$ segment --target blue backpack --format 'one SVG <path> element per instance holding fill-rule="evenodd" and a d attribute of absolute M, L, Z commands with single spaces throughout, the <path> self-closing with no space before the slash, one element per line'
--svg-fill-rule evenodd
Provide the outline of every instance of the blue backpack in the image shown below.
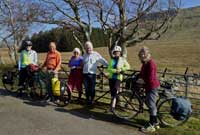
<path fill-rule="evenodd" d="M 188 99 L 181 97 L 176 97 L 178 98 L 174 98 L 172 101 L 171 111 L 171 115 L 177 120 L 185 120 L 190 114 L 191 116 L 192 111 L 192 107 L 191 103 Z"/>

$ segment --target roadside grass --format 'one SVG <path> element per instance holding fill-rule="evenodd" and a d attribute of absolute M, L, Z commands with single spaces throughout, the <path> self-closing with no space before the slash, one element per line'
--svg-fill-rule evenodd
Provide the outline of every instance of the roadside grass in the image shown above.
<path fill-rule="evenodd" d="M 128 52 L 128 61 L 131 65 L 131 69 L 139 70 L 141 66 L 141 64 L 138 58 L 138 52 L 141 47 L 141 46 L 145 46 L 149 47 L 153 57 L 158 67 L 158 71 L 162 71 L 166 68 L 176 73 L 179 73 L 184 74 L 186 68 L 189 67 L 188 73 L 200 73 L 200 54 L 200 42 L 193 41 L 189 41 L 185 42 L 180 40 L 181 41 L 173 41 L 169 42 L 165 41 L 158 41 L 144 42 L 133 47 L 129 47 L 127 48 Z M 14 63 L 14 62 L 10 60 L 7 54 L 7 49 L 4 49 L 0 48 L 0 53 L 2 54 L 2 58 L 6 64 L 10 64 Z M 101 47 L 99 48 L 95 48 L 95 50 L 99 52 L 101 54 L 108 60 L 110 59 L 107 48 L 105 47 Z M 62 62 L 68 62 L 72 55 L 72 53 L 70 52 L 62 52 Z M 46 53 L 39 53 L 38 56 L 39 59 L 39 63 L 43 63 L 45 59 L 46 55 Z"/>

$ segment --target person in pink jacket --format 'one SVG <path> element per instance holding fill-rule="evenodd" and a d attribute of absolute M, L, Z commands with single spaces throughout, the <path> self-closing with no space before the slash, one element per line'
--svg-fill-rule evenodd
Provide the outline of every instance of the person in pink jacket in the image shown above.
<path fill-rule="evenodd" d="M 147 124 L 142 128 L 140 129 L 144 132 L 152 132 L 156 130 L 156 128 L 159 128 L 159 124 L 157 120 L 157 109 L 156 105 L 157 95 L 157 90 L 160 86 L 160 83 L 157 77 L 157 67 L 154 61 L 151 57 L 151 55 L 149 50 L 150 49 L 146 47 L 142 47 L 138 55 L 140 60 L 142 64 L 141 70 L 140 74 L 142 78 L 143 79 L 145 84 L 144 84 L 146 95 L 146 103 L 149 109 L 150 119 L 148 124 Z"/>

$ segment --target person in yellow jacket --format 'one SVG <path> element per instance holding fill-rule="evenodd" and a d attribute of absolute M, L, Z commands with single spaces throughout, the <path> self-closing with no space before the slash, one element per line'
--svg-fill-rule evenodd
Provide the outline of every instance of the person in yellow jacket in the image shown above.
<path fill-rule="evenodd" d="M 20 53 L 19 61 L 18 62 L 19 78 L 19 85 L 18 83 L 19 89 L 18 88 L 19 92 L 19 94 L 18 92 L 17 97 L 21 97 L 22 95 L 22 90 L 24 86 L 25 81 L 29 78 L 30 79 L 29 84 L 30 87 L 33 88 L 33 80 L 32 75 L 28 74 L 28 69 L 27 69 L 30 64 L 38 65 L 37 64 L 37 62 L 38 60 L 36 51 L 32 50 L 32 42 L 28 40 L 24 40 L 21 47 L 24 48 L 25 46 L 25 49 L 22 49 Z"/>
<path fill-rule="evenodd" d="M 111 106 L 110 111 L 113 111 L 114 107 L 115 109 L 116 101 L 116 94 L 119 92 L 120 88 L 121 81 L 123 80 L 123 73 L 130 68 L 130 67 L 126 59 L 122 57 L 121 56 L 121 52 L 122 50 L 120 46 L 115 46 L 113 50 L 113 57 L 109 62 L 108 68 L 109 76 L 109 84 L 111 95 Z"/>

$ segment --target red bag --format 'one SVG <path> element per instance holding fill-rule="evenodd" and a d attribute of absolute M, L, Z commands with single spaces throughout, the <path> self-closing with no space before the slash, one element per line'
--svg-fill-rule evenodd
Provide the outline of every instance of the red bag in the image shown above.
<path fill-rule="evenodd" d="M 28 68 L 30 72 L 35 72 L 39 70 L 39 66 L 35 64 L 30 64 L 29 63 Z"/>

